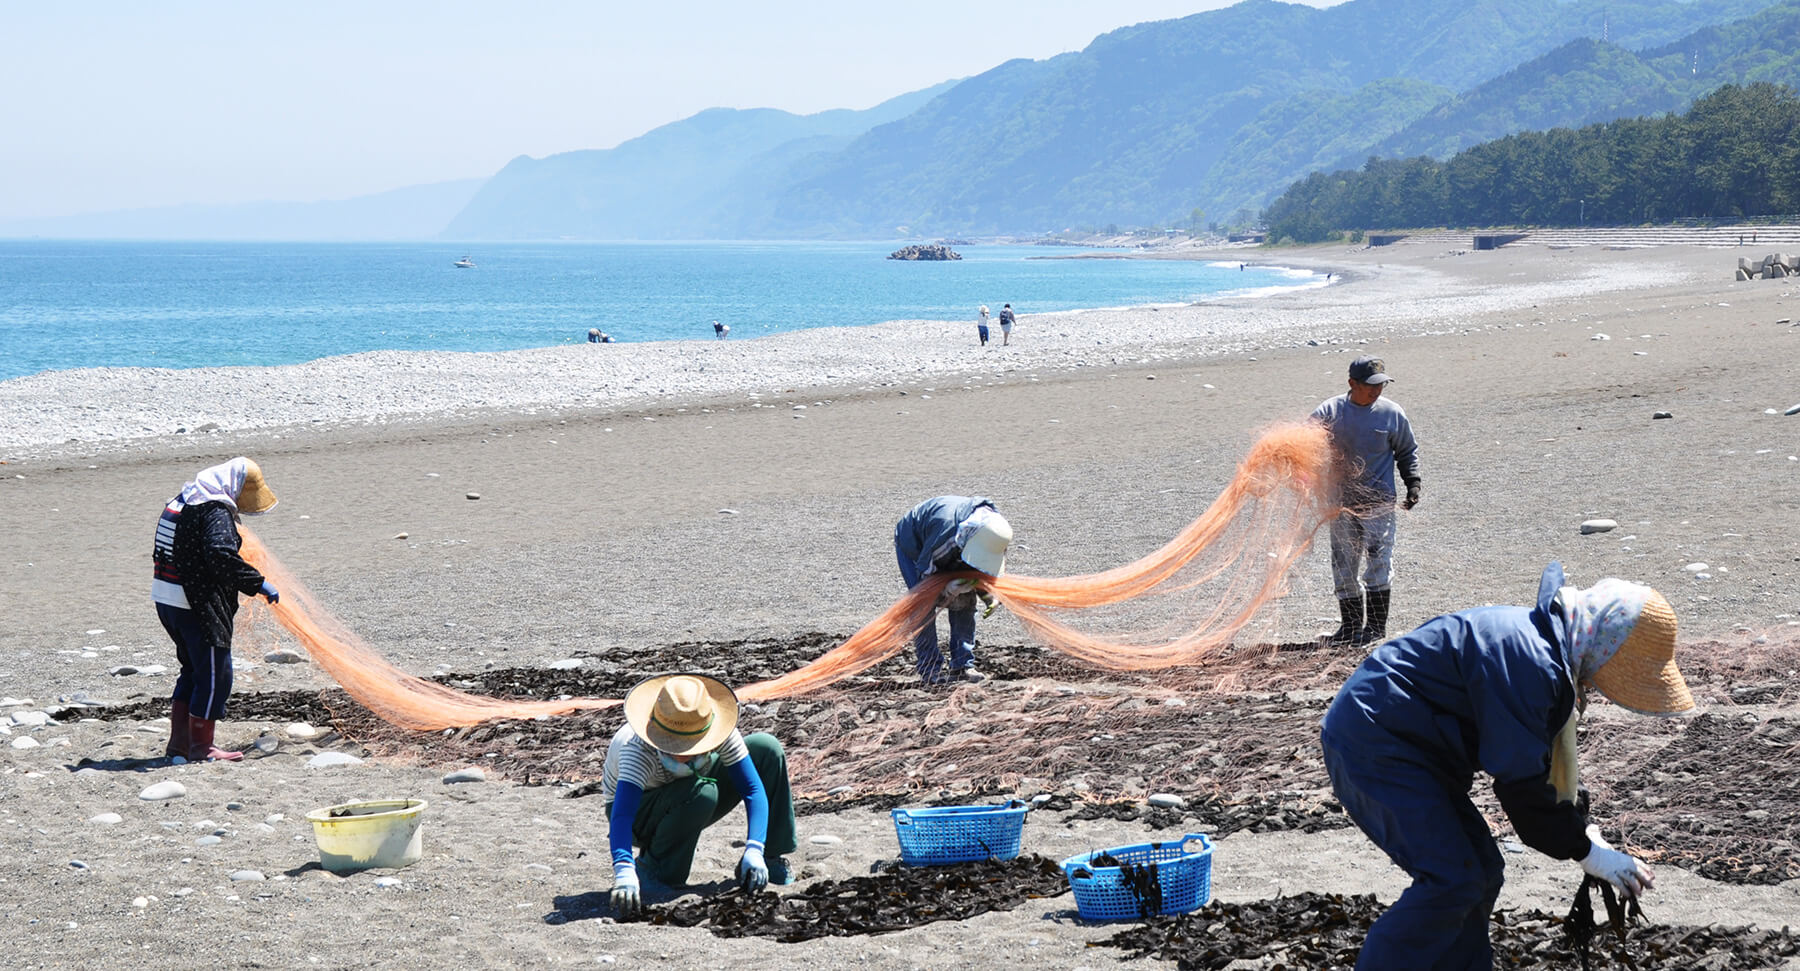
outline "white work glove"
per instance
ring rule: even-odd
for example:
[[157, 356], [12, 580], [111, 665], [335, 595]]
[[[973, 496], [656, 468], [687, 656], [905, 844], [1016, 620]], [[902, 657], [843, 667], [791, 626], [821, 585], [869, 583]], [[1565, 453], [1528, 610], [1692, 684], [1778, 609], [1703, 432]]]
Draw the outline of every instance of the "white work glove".
[[769, 872], [762, 850], [752, 846], [747, 846], [737, 868], [737, 878], [742, 889], [749, 893], [763, 890], [769, 883]]
[[1644, 891], [1653, 888], [1654, 874], [1642, 863], [1628, 854], [1615, 850], [1601, 835], [1597, 825], [1588, 825], [1586, 833], [1592, 845], [1587, 855], [1579, 863], [1585, 873], [1598, 879], [1605, 880], [1627, 897], [1637, 897]]
[[614, 863], [614, 883], [609, 902], [619, 916], [631, 916], [637, 914], [642, 908], [641, 890], [634, 863]]

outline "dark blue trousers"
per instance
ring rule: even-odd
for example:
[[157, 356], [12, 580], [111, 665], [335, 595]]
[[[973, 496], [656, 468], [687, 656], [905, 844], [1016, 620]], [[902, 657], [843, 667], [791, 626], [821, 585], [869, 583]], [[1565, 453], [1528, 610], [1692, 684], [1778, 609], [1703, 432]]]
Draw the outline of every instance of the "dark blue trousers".
[[187, 702], [191, 717], [217, 720], [224, 717], [233, 682], [232, 662], [229, 645], [215, 646], [211, 644], [193, 611], [158, 603], [156, 607], [159, 619], [175, 645], [180, 669], [171, 700]]
[[1326, 733], [1322, 737], [1325, 763], [1335, 794], [1357, 826], [1415, 881], [1369, 930], [1356, 968], [1387, 971], [1460, 971], [1492, 968], [1493, 954], [1488, 934], [1489, 919], [1503, 882], [1504, 863], [1486, 823], [1468, 796], [1469, 779], [1460, 786], [1425, 763], [1372, 753], [1369, 746]]

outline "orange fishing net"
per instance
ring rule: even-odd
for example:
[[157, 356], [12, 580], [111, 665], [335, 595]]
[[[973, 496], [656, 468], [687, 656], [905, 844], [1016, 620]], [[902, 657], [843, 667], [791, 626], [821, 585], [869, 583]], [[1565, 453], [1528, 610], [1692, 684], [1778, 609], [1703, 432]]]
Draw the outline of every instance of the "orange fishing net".
[[[1289, 572], [1335, 509], [1331, 501], [1331, 449], [1323, 427], [1305, 423], [1280, 426], [1262, 435], [1240, 465], [1234, 478], [1210, 507], [1167, 544], [1132, 563], [1099, 573], [1055, 579], [965, 573], [929, 576], [844, 643], [782, 677], [740, 687], [740, 698], [756, 701], [799, 695], [862, 672], [901, 651], [921, 626], [931, 620], [944, 587], [957, 578], [976, 579], [1045, 646], [1095, 665], [1117, 670], [1144, 670], [1202, 663], [1224, 651], [1250, 623], [1286, 592]], [[527, 718], [616, 705], [617, 700], [510, 701], [472, 695], [409, 675], [382, 659], [330, 615], [246, 528], [243, 555], [283, 591], [273, 614], [350, 695], [381, 718], [403, 728], [432, 730], [501, 718]]]

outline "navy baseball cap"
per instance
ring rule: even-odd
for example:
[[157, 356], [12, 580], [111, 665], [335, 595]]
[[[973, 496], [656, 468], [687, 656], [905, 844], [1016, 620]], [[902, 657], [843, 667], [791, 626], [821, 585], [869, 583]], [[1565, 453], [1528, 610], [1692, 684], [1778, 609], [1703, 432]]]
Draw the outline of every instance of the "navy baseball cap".
[[1363, 355], [1353, 360], [1349, 368], [1349, 378], [1364, 384], [1381, 385], [1394, 380], [1385, 371], [1384, 361], [1378, 357]]

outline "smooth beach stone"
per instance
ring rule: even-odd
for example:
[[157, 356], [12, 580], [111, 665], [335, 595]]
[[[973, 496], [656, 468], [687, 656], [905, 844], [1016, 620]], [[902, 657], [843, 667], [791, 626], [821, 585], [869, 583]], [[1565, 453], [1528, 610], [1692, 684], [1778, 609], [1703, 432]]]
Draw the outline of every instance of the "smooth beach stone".
[[279, 740], [272, 736], [266, 735], [258, 737], [253, 744], [253, 748], [264, 755], [273, 754], [279, 749], [280, 744]]
[[69, 861], [69, 866], [74, 869], [81, 870], [85, 870], [89, 869], [89, 865], [84, 861], [77, 859]]
[[138, 794], [141, 801], [162, 801], [184, 797], [188, 792], [183, 784], [175, 780], [163, 780], [145, 788]]
[[1579, 527], [1582, 534], [1590, 534], [1610, 531], [1617, 528], [1617, 522], [1610, 519], [1593, 519], [1582, 522]]
[[827, 790], [826, 796], [834, 796], [850, 792], [854, 790], [854, 786], [846, 784], [833, 787]]
[[306, 764], [308, 768], [318, 768], [345, 765], [355, 765], [363, 762], [360, 758], [341, 752], [322, 752], [310, 759]]
[[566, 659], [561, 659], [551, 663], [548, 667], [553, 670], [576, 670], [582, 667], [584, 662], [578, 658], [568, 658]]
[[87, 820], [90, 824], [105, 825], [114, 825], [122, 822], [122, 815], [112, 812], [106, 812], [91, 817]]
[[293, 664], [304, 663], [306, 659], [301, 653], [288, 649], [278, 649], [264, 654], [264, 660], [269, 663], [278, 664]]
[[317, 729], [308, 723], [302, 722], [288, 724], [284, 730], [286, 734], [296, 738], [308, 738], [315, 737], [318, 733]]
[[1684, 570], [1694, 573], [1698, 573], [1703, 572], [1709, 569], [1709, 565], [1703, 562], [1695, 562], [1684, 565]]
[[1611, 337], [1604, 333], [1597, 333], [1589, 337], [1590, 341], [1610, 341]]
[[479, 767], [469, 767], [449, 772], [444, 775], [441, 781], [446, 784], [486, 782], [486, 776], [484, 770]]
[[0, 699], [0, 707], [10, 708], [28, 706], [34, 703], [31, 699], [21, 699], [8, 696]]
[[35, 739], [28, 736], [22, 736], [13, 740], [11, 744], [12, 748], [21, 750], [39, 747], [40, 743]]
[[52, 720], [49, 714], [43, 711], [25, 711], [12, 713], [10, 720], [13, 725], [24, 727], [41, 727], [51, 724]]
[[481, 498], [480, 494], [476, 492], [466, 493], [466, 499], [473, 501]]
[[196, 846], [203, 847], [217, 845], [223, 841], [222, 838], [216, 835], [207, 835], [196, 840]]
[[396, 534], [393, 538], [396, 540], [404, 540], [410, 537], [407, 532], [401, 532]]
[[1154, 808], [1180, 809], [1185, 807], [1185, 799], [1179, 795], [1166, 793], [1158, 793], [1148, 797], [1147, 804]]
[[1672, 419], [1672, 413], [1664, 411], [1660, 411], [1653, 413], [1652, 418], [1654, 420]]
[[1052, 794], [1048, 793], [1041, 793], [1032, 797], [1030, 802], [1033, 807], [1041, 806], [1054, 798]]
[[526, 872], [539, 875], [547, 875], [553, 873], [553, 869], [549, 866], [541, 863], [531, 863], [525, 865], [523, 868]]
[[377, 877], [373, 882], [374, 886], [380, 888], [389, 888], [401, 886], [402, 882], [399, 878], [391, 876]]
[[229, 879], [234, 882], [243, 882], [247, 881], [256, 882], [264, 881], [266, 878], [262, 872], [256, 870], [247, 869], [231, 872]]
[[843, 842], [842, 838], [834, 835], [826, 834], [819, 834], [809, 838], [808, 842], [814, 845], [825, 846], [836, 845]]

